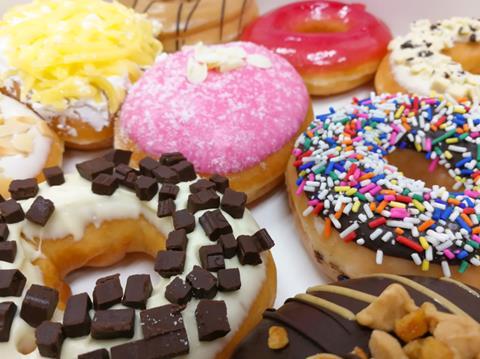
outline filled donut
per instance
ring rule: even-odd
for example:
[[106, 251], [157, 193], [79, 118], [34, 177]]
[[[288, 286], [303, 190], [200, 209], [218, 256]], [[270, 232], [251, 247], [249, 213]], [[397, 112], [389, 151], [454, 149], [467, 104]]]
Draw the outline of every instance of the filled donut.
[[379, 274], [365, 277], [312, 287], [306, 292], [287, 300], [285, 304], [277, 310], [269, 310], [264, 313], [264, 319], [239, 347], [233, 355], [233, 359], [261, 358], [356, 359], [431, 359], [435, 358], [450, 359], [478, 358], [480, 351], [480, 315], [477, 309], [480, 303], [480, 292], [457, 281], [448, 278], [412, 277]]
[[480, 61], [480, 48], [479, 44], [480, 34], [480, 20], [472, 18], [464, 18], [454, 17], [454, 18], [433, 22], [426, 20], [420, 20], [413, 23], [408, 34], [396, 38], [389, 44], [389, 53], [382, 61], [375, 78], [375, 87], [378, 93], [387, 92], [391, 93], [400, 92], [429, 96], [433, 94], [444, 94], [457, 98], [467, 98], [478, 101], [480, 94]]
[[381, 60], [387, 52], [387, 46], [392, 37], [386, 25], [365, 10], [365, 6], [360, 4], [345, 4], [340, 2], [319, 0], [311, 0], [291, 3], [274, 10], [259, 18], [246, 28], [240, 39], [254, 42], [264, 46], [287, 59], [297, 70], [302, 76], [311, 95], [331, 95], [349, 90], [369, 81], [374, 75]]
[[[11, 190], [12, 199], [0, 204], [3, 223], [0, 230], [0, 352], [8, 358], [35, 358], [44, 357], [67, 358], [171, 358], [179, 356], [194, 358], [228, 358], [235, 346], [261, 318], [261, 313], [273, 303], [276, 287], [275, 265], [268, 251], [274, 244], [265, 229], [260, 229], [245, 207], [245, 194], [230, 190], [227, 178], [217, 175], [210, 180], [197, 178], [193, 165], [178, 153], [164, 154], [159, 162], [143, 161], [138, 171], [128, 166], [131, 153], [124, 151], [112, 151], [105, 156], [77, 164], [78, 173], [65, 174], [60, 170], [48, 174], [46, 183], [38, 185], [35, 181], [15, 183]], [[87, 266], [109, 266], [131, 252], [143, 252], [155, 258], [154, 270], [159, 274], [154, 277], [142, 273], [130, 276], [123, 289], [118, 274], [98, 279], [91, 297], [88, 293], [71, 293], [64, 279], [69, 272]]]
[[138, 12], [147, 14], [149, 18], [159, 21], [162, 27], [159, 37], [166, 52], [172, 52], [180, 50], [185, 45], [193, 45], [199, 42], [207, 44], [223, 43], [236, 40], [244, 28], [248, 24], [258, 16], [258, 9], [256, 0], [240, 0], [236, 1], [220, 0], [195, 0], [191, 1], [177, 0], [121, 0], [120, 2], [132, 7]]
[[123, 101], [127, 90], [141, 75], [143, 70], [152, 64], [162, 47], [155, 36], [157, 30], [147, 18], [116, 2], [112, 3], [97, 0], [67, 1], [49, 0], [35, 0], [31, 3], [11, 8], [3, 17], [0, 27], [0, 85], [1, 91], [24, 102], [49, 123], [70, 148], [93, 149], [111, 146], [113, 134], [113, 120]]
[[[479, 106], [468, 101], [453, 103], [443, 98], [412, 97], [400, 94], [374, 96], [364, 99], [355, 99], [346, 107], [320, 115], [297, 140], [286, 175], [292, 208], [306, 241], [306, 245], [320, 266], [332, 277], [342, 274], [353, 277], [379, 272], [452, 277], [480, 288], [480, 244], [479, 205], [480, 193], [478, 183], [480, 173], [476, 165], [479, 157], [480, 113]], [[416, 179], [418, 173], [430, 177], [428, 186], [423, 180]], [[428, 163], [417, 160], [417, 152], [429, 159]], [[406, 169], [412, 178], [401, 173], [395, 163]]]
[[266, 193], [281, 182], [293, 141], [312, 117], [310, 99], [301, 78], [288, 62], [264, 48], [251, 43], [236, 42], [225, 45], [199, 46], [185, 48], [179, 52], [164, 56], [131, 88], [115, 127], [115, 147], [133, 151], [134, 162], [147, 155], [157, 159], [164, 152], [181, 151], [193, 163], [200, 174], [208, 176], [214, 173], [219, 173], [228, 177], [233, 189], [247, 193], [250, 202]]

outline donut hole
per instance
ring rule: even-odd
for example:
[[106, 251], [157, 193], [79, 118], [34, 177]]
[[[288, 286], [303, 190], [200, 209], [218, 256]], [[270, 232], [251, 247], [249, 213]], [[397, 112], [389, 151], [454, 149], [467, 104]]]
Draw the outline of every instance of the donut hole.
[[28, 333], [18, 338], [15, 343], [17, 352], [20, 354], [25, 355], [31, 354], [37, 348], [36, 343], [34, 331], [36, 330], [30, 327], [29, 328]]
[[462, 66], [464, 70], [473, 74], [480, 74], [480, 46], [476, 43], [456, 43], [452, 48], [446, 49], [442, 51], [443, 54], [450, 57], [454, 61], [458, 63]]
[[294, 31], [301, 33], [339, 33], [348, 31], [348, 26], [343, 22], [335, 20], [329, 20], [326, 19], [322, 20], [309, 20], [302, 23], [296, 25]]

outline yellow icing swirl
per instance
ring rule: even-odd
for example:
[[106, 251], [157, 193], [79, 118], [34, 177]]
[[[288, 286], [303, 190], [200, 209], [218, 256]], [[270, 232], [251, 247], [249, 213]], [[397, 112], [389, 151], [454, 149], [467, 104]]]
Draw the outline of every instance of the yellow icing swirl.
[[5, 14], [0, 24], [0, 37], [7, 41], [4, 55], [11, 69], [2, 75], [3, 80], [17, 75], [20, 79], [22, 101], [27, 99], [62, 110], [66, 108], [69, 100], [92, 99], [99, 103], [106, 96], [109, 102], [109, 109], [112, 114], [117, 111], [125, 95], [125, 86], [117, 86], [110, 78], [127, 79], [132, 83], [140, 77], [142, 68], [153, 64], [157, 55], [162, 49], [162, 45], [155, 37], [153, 24], [144, 16], [116, 2], [110, 3], [99, 0], [35, 0], [29, 4], [15, 7]]

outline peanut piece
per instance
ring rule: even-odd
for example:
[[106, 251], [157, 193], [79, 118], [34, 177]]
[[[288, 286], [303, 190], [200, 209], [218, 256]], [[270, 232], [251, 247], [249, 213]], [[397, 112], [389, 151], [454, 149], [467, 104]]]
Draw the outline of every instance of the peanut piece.
[[402, 318], [396, 321], [395, 326], [395, 334], [401, 339], [405, 342], [409, 342], [422, 336], [428, 332], [428, 323], [424, 311], [421, 309], [419, 309], [406, 315]]
[[369, 345], [370, 350], [373, 358], [378, 359], [408, 359], [401, 346], [398, 340], [394, 337], [386, 332], [378, 330], [374, 330], [370, 338]]
[[411, 342], [404, 347], [404, 350], [407, 355], [409, 359], [429, 359], [433, 358], [452, 359], [454, 358], [452, 351], [443, 343], [431, 336], [424, 339], [414, 340], [416, 341]]
[[273, 326], [269, 328], [268, 347], [273, 350], [277, 350], [285, 348], [288, 344], [289, 343], [288, 334], [285, 328], [284, 328], [280, 326]]
[[357, 347], [353, 348], [355, 349], [350, 353], [355, 355], [361, 359], [369, 359], [368, 356], [363, 349], [357, 346]]

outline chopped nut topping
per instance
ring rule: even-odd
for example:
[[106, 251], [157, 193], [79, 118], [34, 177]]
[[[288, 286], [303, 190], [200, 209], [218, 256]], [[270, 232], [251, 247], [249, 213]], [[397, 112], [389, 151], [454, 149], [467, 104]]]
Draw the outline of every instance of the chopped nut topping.
[[269, 328], [268, 347], [273, 350], [277, 350], [285, 348], [288, 344], [289, 342], [288, 334], [285, 328], [284, 328], [280, 326], [273, 326]]
[[427, 320], [423, 309], [419, 309], [406, 315], [402, 318], [396, 321], [395, 326], [395, 334], [401, 339], [405, 342], [409, 342], [413, 340], [421, 337], [427, 333], [429, 329]]
[[370, 338], [369, 345], [370, 350], [374, 359], [407, 359], [408, 357], [404, 352], [399, 342], [396, 338], [384, 331], [378, 330], [374, 330]]
[[424, 339], [420, 339], [413, 341], [409, 343], [403, 348], [409, 359], [428, 359], [432, 358], [453, 359], [454, 357], [452, 351], [444, 344], [438, 340], [430, 336]]

